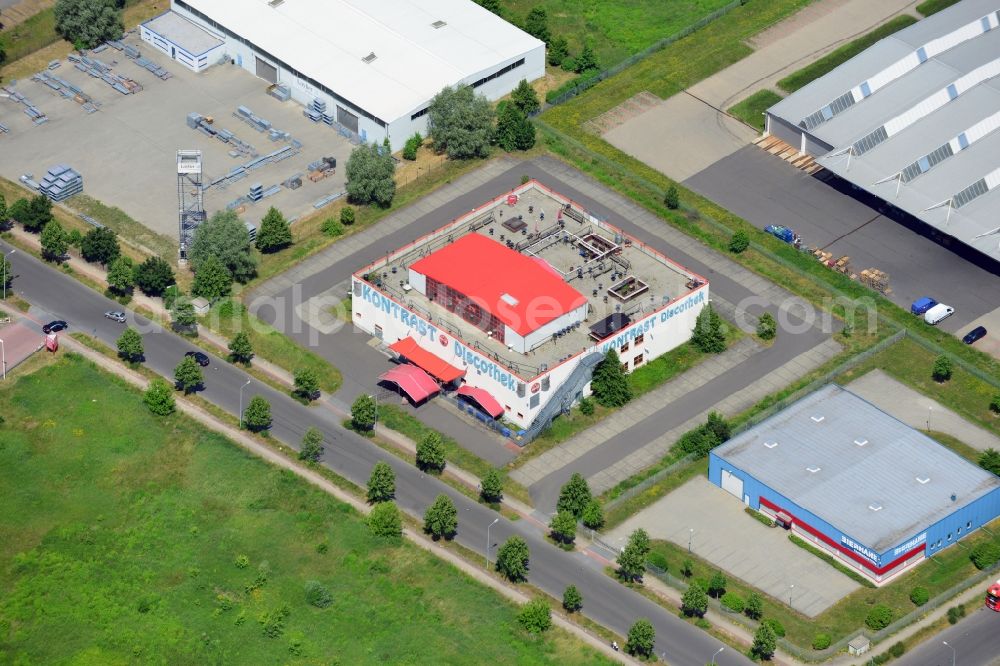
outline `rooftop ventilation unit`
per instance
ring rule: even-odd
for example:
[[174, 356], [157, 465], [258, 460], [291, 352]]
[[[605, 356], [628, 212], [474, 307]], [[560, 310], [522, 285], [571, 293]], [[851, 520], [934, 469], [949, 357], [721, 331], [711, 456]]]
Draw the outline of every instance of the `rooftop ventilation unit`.
[[503, 293], [500, 298], [504, 302], [511, 306], [517, 306], [519, 302], [516, 298], [511, 295], [507, 293]]
[[811, 419], [814, 422], [819, 423], [825, 420], [825, 416], [812, 416]]
[[878, 512], [879, 511], [883, 508], [881, 504], [876, 502], [872, 502], [874, 503], [869, 504], [868, 508], [874, 512]]
[[767, 448], [772, 449], [778, 446], [778, 442], [774, 441], [775, 442], [764, 442], [764, 446]]
[[275, 8], [283, 4], [284, 0], [270, 0], [268, 3], [270, 7]]
[[853, 441], [857, 446], [862, 447], [866, 446], [868, 444], [868, 440], [866, 439], [857, 439]]
[[370, 52], [368, 55], [362, 58], [363, 62], [367, 64], [369, 64], [376, 60], [377, 56], [374, 52]]
[[822, 468], [815, 466], [811, 466], [806, 468], [807, 471], [814, 474], [822, 470], [820, 469]]
[[439, 29], [444, 27], [448, 24], [446, 22], [441, 20], [438, 20], [434, 22], [430, 25], [435, 29]]
[[918, 476], [916, 477], [915, 477], [917, 482], [921, 484], [925, 484], [929, 483], [930, 479], [930, 477], [924, 476]]

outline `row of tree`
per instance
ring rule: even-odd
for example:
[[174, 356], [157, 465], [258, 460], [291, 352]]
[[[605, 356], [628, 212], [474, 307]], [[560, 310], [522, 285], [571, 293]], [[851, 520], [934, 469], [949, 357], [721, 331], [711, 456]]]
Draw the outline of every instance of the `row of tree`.
[[582, 73], [599, 69], [597, 57], [590, 43], [585, 43], [580, 54], [574, 57], [570, 52], [568, 40], [563, 36], [554, 35], [550, 29], [546, 10], [539, 6], [533, 7], [522, 21], [504, 11], [499, 0], [475, 0], [481, 6], [521, 27], [527, 33], [546, 43], [547, 60], [549, 65], [578, 73]]

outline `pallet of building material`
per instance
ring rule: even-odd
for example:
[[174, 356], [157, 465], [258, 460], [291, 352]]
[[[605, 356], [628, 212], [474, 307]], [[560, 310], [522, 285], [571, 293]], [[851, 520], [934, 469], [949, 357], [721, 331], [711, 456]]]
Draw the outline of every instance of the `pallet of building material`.
[[325, 170], [315, 170], [310, 173], [308, 177], [311, 182], [318, 182], [326, 178], [329, 173]]
[[47, 69], [50, 70], [54, 70], [60, 67], [61, 65], [61, 61], [59, 60], [53, 60], [48, 64]]
[[92, 49], [91, 48], [91, 53], [100, 53], [104, 51], [108, 48], [108, 43], [104, 43]]
[[249, 118], [254, 115], [251, 110], [247, 107], [242, 105], [237, 107], [236, 113], [240, 116], [244, 118]]
[[859, 277], [861, 282], [867, 286], [881, 293], [887, 293], [889, 286], [889, 275], [882, 271], [874, 268], [861, 270]]
[[75, 62], [74, 67], [80, 71], [84, 72], [88, 72], [89, 68], [79, 62]]
[[296, 173], [288, 178], [282, 182], [282, 186], [293, 190], [297, 189], [302, 186], [302, 173]]
[[0, 133], [9, 133], [9, 128], [4, 125], [0, 122]]
[[117, 40], [110, 40], [106, 42], [109, 46], [118, 51], [122, 51], [124, 47], [123, 43]]
[[303, 111], [303, 115], [314, 122], [319, 122], [322, 117], [321, 113], [310, 108], [304, 108]]
[[342, 191], [340, 192], [334, 193], [326, 196], [314, 202], [313, 207], [319, 209], [325, 206], [346, 194], [346, 192]]
[[141, 57], [139, 49], [130, 45], [124, 45], [123, 50], [127, 58], [133, 59], [137, 59]]
[[75, 54], [71, 53], [67, 55], [67, 60], [74, 63], [79, 63], [80, 61], [80, 57]]
[[284, 102], [291, 98], [290, 88], [283, 84], [273, 84], [268, 88], [267, 93], [280, 101]]

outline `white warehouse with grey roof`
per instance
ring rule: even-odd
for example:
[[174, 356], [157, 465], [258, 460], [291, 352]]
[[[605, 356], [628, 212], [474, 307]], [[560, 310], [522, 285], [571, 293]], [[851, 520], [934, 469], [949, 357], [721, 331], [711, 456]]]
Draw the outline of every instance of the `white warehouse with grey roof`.
[[876, 196], [932, 227], [939, 234], [953, 238], [996, 261], [1000, 261], [1000, 120], [1000, 0], [964, 0], [890, 36], [766, 110], [766, 132], [786, 141], [815, 158], [819, 164], [857, 187]]
[[[427, 108], [433, 96], [446, 86], [468, 85], [492, 101], [510, 92], [522, 78], [531, 81], [544, 76], [545, 44], [473, 2], [463, 0], [171, 0], [171, 11], [224, 43], [211, 53], [211, 65], [222, 57], [269, 82], [288, 86], [292, 98], [306, 106], [319, 98], [339, 125], [366, 141], [380, 143], [387, 137], [396, 150], [415, 132], [427, 133]], [[158, 33], [160, 51], [172, 52], [168, 37]], [[172, 25], [172, 34], [191, 34]]]
[[930, 556], [955, 543], [1000, 516], [1000, 477], [978, 467], [844, 388], [831, 384], [809, 395], [716, 448], [710, 455], [709, 480], [767, 515], [880, 585]]

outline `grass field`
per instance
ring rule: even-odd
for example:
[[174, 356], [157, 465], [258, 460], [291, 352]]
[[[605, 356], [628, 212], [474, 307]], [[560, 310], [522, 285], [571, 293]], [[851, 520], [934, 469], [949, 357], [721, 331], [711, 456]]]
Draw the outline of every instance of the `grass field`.
[[[0, 389], [0, 489], [5, 509], [0, 518], [0, 663], [149, 663], [480, 663], [484, 654], [499, 663], [608, 663], [558, 629], [539, 639], [517, 629], [514, 606], [431, 555], [406, 542], [387, 542], [370, 537], [358, 513], [287, 472], [278, 471], [183, 417], [153, 418], [142, 405], [138, 393], [70, 354]], [[333, 604], [322, 610], [306, 603], [303, 590], [307, 580], [318, 580], [332, 592]]]
[[778, 81], [777, 86], [787, 92], [794, 92], [814, 80], [828, 73], [838, 66], [849, 60], [882, 39], [891, 35], [896, 32], [917, 22], [916, 18], [906, 13], [895, 17], [863, 36], [838, 48], [822, 58]]
[[769, 89], [762, 89], [732, 107], [727, 112], [760, 131], [764, 130], [764, 111], [783, 99], [780, 95]]

